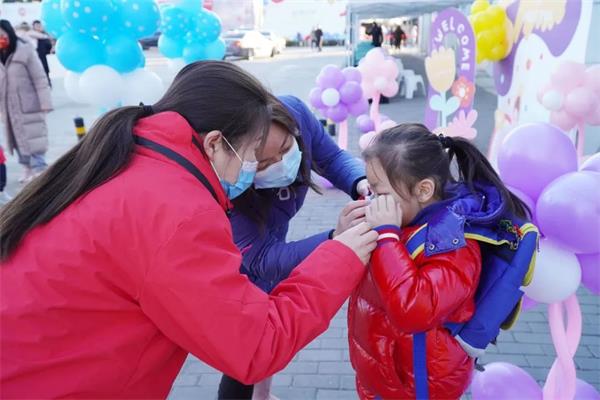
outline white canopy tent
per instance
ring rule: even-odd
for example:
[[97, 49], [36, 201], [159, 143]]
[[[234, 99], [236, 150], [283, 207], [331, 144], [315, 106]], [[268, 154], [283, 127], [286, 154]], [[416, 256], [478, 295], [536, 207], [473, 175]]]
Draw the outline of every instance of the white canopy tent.
[[449, 7], [465, 7], [472, 4], [472, 0], [392, 0], [384, 1], [362, 0], [348, 0], [347, 11], [346, 15], [347, 21], [347, 42], [352, 52], [359, 38], [359, 24], [361, 20], [372, 19], [386, 19], [400, 17], [414, 17], [428, 14], [445, 9]]

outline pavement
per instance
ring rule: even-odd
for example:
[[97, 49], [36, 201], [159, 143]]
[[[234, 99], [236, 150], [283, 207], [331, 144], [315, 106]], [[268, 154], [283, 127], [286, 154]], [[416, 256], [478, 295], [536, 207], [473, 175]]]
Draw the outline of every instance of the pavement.
[[[273, 393], [283, 400], [304, 399], [332, 400], [339, 399], [356, 399], [353, 370], [348, 360], [346, 310], [344, 306], [331, 322], [329, 329], [300, 352], [288, 366], [274, 377]], [[555, 358], [555, 353], [548, 327], [546, 307], [541, 305], [523, 314], [513, 329], [500, 335], [497, 346], [491, 349], [481, 362], [486, 363], [497, 361], [510, 362], [523, 368], [540, 382], [544, 381]], [[342, 66], [346, 55], [341, 48], [326, 49], [323, 53], [313, 53], [305, 49], [291, 50], [273, 59], [235, 62], [255, 75], [276, 94], [293, 94], [306, 101], [315, 78], [323, 65], [332, 63]], [[63, 88], [63, 72], [56, 68], [53, 74], [55, 111], [49, 114], [50, 144], [48, 160], [53, 161], [77, 142], [72, 121], [75, 116], [83, 116], [89, 126], [99, 112], [92, 107], [76, 104], [67, 98]], [[600, 389], [600, 298], [581, 288], [578, 293], [583, 315], [583, 333], [575, 359], [578, 377]], [[334, 227], [339, 211], [349, 199], [346, 195], [334, 190], [327, 190], [323, 195], [309, 194], [302, 210], [292, 221], [288, 239], [296, 240]], [[189, 356], [172, 389], [168, 400], [215, 399], [220, 373], [193, 357]], [[475, 143], [485, 152], [493, 126], [493, 113], [496, 107], [496, 99], [489, 85], [489, 78], [482, 71], [478, 76], [475, 103], [479, 116], [476, 128], [480, 131]], [[388, 104], [382, 104], [381, 111], [397, 122], [422, 121], [424, 113], [425, 98], [421, 94], [410, 100], [395, 98]], [[168, 85], [173, 76], [168, 70], [166, 60], [152, 50], [148, 55], [147, 67], [158, 73]], [[10, 156], [7, 165], [9, 173], [9, 193], [16, 193], [20, 186], [15, 182], [20, 174], [15, 158]], [[411, 54], [401, 54], [404, 66], [425, 76], [421, 57]], [[358, 132], [350, 124], [350, 151], [358, 156]]]

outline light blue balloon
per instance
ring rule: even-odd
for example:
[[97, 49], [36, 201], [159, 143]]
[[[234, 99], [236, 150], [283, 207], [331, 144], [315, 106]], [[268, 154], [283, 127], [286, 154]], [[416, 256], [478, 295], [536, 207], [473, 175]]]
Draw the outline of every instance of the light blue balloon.
[[159, 29], [161, 18], [160, 12], [158, 6], [154, 0], [113, 0], [117, 10], [119, 30], [136, 39], [139, 39], [151, 36]]
[[68, 27], [62, 15], [61, 9], [60, 0], [43, 0], [41, 7], [41, 20], [43, 23], [46, 31], [50, 33], [53, 37], [58, 38], [63, 34], [68, 31]]
[[189, 13], [194, 14], [198, 13], [201, 10], [202, 6], [201, 7], [202, 1], [200, 0], [179, 0], [179, 1], [176, 5], [180, 8]]
[[144, 56], [142, 49], [137, 40], [124, 34], [117, 34], [108, 38], [105, 43], [106, 55], [106, 64], [120, 73], [126, 73], [135, 70], [139, 65]]
[[71, 30], [62, 35], [58, 40], [56, 46], [56, 54], [58, 59], [64, 67], [68, 70], [79, 73], [94, 65], [100, 64], [104, 64], [106, 60], [106, 53], [103, 44], [96, 38], [89, 35], [82, 34]]
[[221, 33], [222, 28], [220, 18], [214, 13], [208, 10], [202, 9], [198, 15], [197, 20], [197, 25], [194, 31], [198, 41], [207, 44], [213, 42], [218, 39]]
[[183, 56], [184, 43], [184, 39], [175, 39], [165, 34], [161, 34], [158, 40], [158, 49], [165, 57], [170, 58], [179, 58]]
[[196, 42], [197, 43], [191, 43], [186, 45], [183, 50], [183, 57], [184, 61], [188, 64], [199, 61], [207, 60], [208, 58], [206, 52], [206, 47], [204, 44]]
[[208, 44], [205, 48], [205, 52], [207, 59], [212, 60], [223, 60], [226, 52], [226, 42], [220, 38], [215, 41]]
[[70, 28], [80, 33], [86, 34], [97, 35], [115, 28], [114, 24], [118, 21], [116, 12], [116, 8], [111, 0], [61, 0], [61, 11], [64, 19]]
[[195, 25], [195, 22], [190, 14], [186, 12], [182, 9], [177, 7], [169, 7], [162, 10], [161, 27], [161, 32], [174, 39], [180, 39], [184, 38], [187, 32], [194, 29]]

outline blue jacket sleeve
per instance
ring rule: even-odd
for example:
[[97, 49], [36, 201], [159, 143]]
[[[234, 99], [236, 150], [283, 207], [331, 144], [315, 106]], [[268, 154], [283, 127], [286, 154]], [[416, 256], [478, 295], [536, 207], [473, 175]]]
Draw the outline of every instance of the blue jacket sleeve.
[[302, 128], [311, 135], [311, 146], [313, 165], [313, 169], [320, 173], [336, 187], [356, 199], [355, 185], [366, 176], [365, 171], [364, 164], [355, 158], [348, 152], [341, 149], [325, 131], [321, 123], [306, 106], [299, 100], [298, 110], [302, 117], [304, 125]]
[[[294, 268], [302, 262], [312, 251], [329, 238], [330, 231], [320, 233], [298, 241], [287, 242], [267, 226], [263, 233], [255, 222], [235, 210], [230, 218], [235, 242], [243, 255], [242, 272], [247, 273], [258, 286], [265, 290], [269, 291], [281, 281], [287, 278]], [[279, 228], [287, 230], [287, 223]]]

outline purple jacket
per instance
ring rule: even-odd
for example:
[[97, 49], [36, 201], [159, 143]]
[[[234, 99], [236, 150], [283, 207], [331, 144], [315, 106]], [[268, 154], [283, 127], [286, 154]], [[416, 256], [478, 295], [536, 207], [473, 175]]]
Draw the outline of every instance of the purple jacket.
[[[261, 190], [262, 194], [270, 197], [271, 203], [266, 228], [261, 231], [260, 227], [249, 218], [234, 210], [230, 218], [236, 244], [243, 254], [243, 261], [240, 271], [248, 276], [250, 280], [263, 290], [269, 292], [281, 281], [288, 277], [292, 270], [320, 244], [329, 238], [331, 230], [294, 242], [285, 242], [290, 221], [303, 205], [309, 187], [301, 183], [301, 176], [290, 187]], [[349, 153], [340, 149], [332, 139], [324, 130], [321, 124], [302, 101], [293, 96], [283, 96], [279, 98], [289, 110], [297, 123], [304, 142], [304, 156], [312, 162], [312, 169], [317, 170], [337, 188], [356, 198], [356, 184], [365, 177], [364, 165]]]

